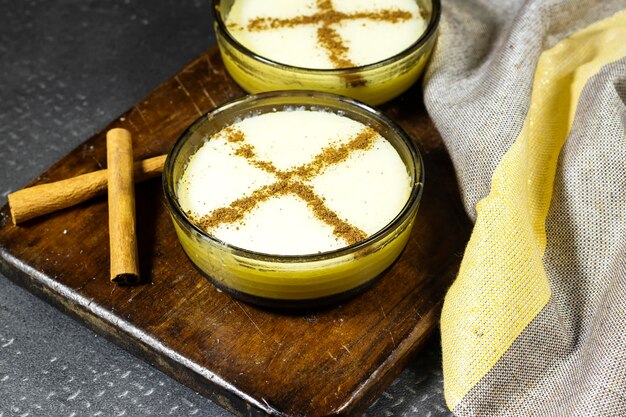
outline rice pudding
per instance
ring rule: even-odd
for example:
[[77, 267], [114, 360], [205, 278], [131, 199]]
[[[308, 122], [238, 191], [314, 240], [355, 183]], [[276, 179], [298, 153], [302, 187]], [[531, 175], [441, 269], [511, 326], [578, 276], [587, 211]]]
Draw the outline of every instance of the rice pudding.
[[393, 146], [375, 130], [347, 117], [327, 111], [294, 109], [261, 114], [238, 121], [214, 134], [191, 157], [178, 184], [178, 198], [181, 206], [195, 224], [217, 239], [233, 246], [256, 252], [278, 255], [306, 255], [331, 251], [358, 243], [382, 229], [394, 219], [407, 203], [412, 184], [404, 163]]
[[227, 28], [232, 36], [243, 45], [255, 53], [276, 62], [303, 68], [328, 69], [357, 67], [382, 61], [401, 52], [417, 41], [428, 25], [415, 0], [235, 0], [226, 21]]

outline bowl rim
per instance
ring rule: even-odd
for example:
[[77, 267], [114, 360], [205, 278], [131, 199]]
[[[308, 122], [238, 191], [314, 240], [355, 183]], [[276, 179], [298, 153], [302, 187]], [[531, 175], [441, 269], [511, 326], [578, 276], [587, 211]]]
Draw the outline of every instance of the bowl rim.
[[421, 47], [434, 37], [439, 24], [441, 12], [441, 7], [440, 0], [431, 0], [432, 10], [428, 24], [425, 30], [415, 42], [402, 51], [383, 60], [372, 63], [359, 66], [344, 68], [310, 68], [290, 65], [278, 62], [258, 54], [243, 45], [232, 36], [227, 28], [220, 11], [221, 0], [213, 0], [213, 18], [217, 26], [216, 31], [221, 35], [227, 39], [228, 43], [234, 47], [240, 52], [255, 60], [270, 66], [287, 71], [313, 74], [328, 75], [344, 75], [365, 72], [379, 68], [400, 60], [410, 55]]
[[[381, 240], [405, 223], [408, 217], [419, 208], [424, 185], [425, 176], [422, 155], [417, 144], [400, 126], [380, 111], [362, 102], [340, 95], [310, 90], [280, 90], [246, 96], [230, 101], [199, 117], [181, 134], [167, 156], [162, 175], [162, 184], [167, 208], [179, 223], [190, 228], [203, 238], [246, 258], [270, 262], [301, 263], [337, 258], [360, 250]], [[180, 205], [176, 196], [173, 175], [174, 164], [182, 147], [200, 125], [211, 122], [214, 118], [225, 112], [242, 108], [252, 103], [266, 101], [278, 98], [292, 99], [294, 103], [284, 103], [279, 106], [303, 106], [297, 99], [316, 98], [328, 102], [324, 104], [303, 104], [306, 106], [330, 108], [338, 112], [347, 110], [337, 107], [333, 108], [333, 103], [342, 103], [355, 112], [377, 120], [390, 128], [397, 136], [400, 142], [407, 148], [415, 175], [411, 184], [411, 190], [406, 202], [397, 215], [378, 231], [359, 242], [336, 249], [316, 253], [291, 255], [266, 253], [243, 248], [226, 242], [211, 235], [197, 225], [189, 218]]]

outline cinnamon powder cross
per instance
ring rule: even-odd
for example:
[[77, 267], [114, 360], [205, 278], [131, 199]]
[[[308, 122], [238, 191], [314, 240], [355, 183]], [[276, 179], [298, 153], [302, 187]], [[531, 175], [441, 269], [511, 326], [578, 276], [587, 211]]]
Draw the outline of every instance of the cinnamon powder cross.
[[322, 221], [333, 228], [333, 235], [342, 238], [349, 244], [354, 244], [366, 238], [368, 234], [340, 218], [338, 214], [326, 206], [324, 198], [315, 193], [311, 186], [304, 183], [320, 174], [328, 167], [346, 160], [353, 151], [370, 149], [378, 134], [370, 127], [365, 128], [344, 144], [326, 147], [308, 163], [288, 170], [280, 170], [270, 161], [265, 161], [258, 159], [253, 146], [245, 143], [245, 135], [239, 130], [231, 126], [226, 128], [221, 132], [227, 141], [235, 146], [234, 155], [244, 158], [253, 166], [274, 175], [278, 179], [274, 183], [258, 188], [249, 195], [235, 200], [227, 207], [221, 207], [193, 222], [208, 231], [222, 224], [234, 223], [243, 219], [245, 215], [261, 203], [275, 197], [286, 195], [294, 195], [304, 201], [315, 216]]
[[317, 38], [320, 45], [327, 50], [329, 58], [334, 67], [338, 69], [358, 66], [348, 58], [347, 54], [349, 50], [340, 34], [332, 26], [343, 21], [363, 19], [395, 23], [408, 20], [413, 17], [410, 12], [396, 9], [384, 9], [376, 11], [364, 11], [349, 13], [340, 12], [335, 9], [331, 0], [316, 0], [318, 12], [311, 15], [304, 15], [286, 19], [265, 17], [256, 18], [250, 21], [247, 28], [250, 32], [261, 31], [279, 28], [301, 26], [299, 25], [321, 24], [317, 30]]

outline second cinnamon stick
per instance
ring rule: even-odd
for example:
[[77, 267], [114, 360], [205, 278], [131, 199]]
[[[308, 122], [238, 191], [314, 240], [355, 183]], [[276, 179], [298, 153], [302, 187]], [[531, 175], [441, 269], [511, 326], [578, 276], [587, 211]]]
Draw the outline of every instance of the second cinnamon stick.
[[[12, 219], [14, 224], [18, 224], [36, 217], [78, 204], [107, 191], [108, 171], [105, 169], [84, 174], [71, 178], [50, 183], [42, 184], [22, 189], [8, 195], [8, 201]], [[134, 167], [134, 180], [138, 182], [160, 175], [167, 155], [159, 156], [135, 162]]]
[[136, 234], [134, 187], [133, 174], [132, 140], [130, 132], [124, 129], [116, 128], [107, 132], [108, 197], [109, 217], [110, 252], [110, 273], [111, 281], [123, 284], [133, 284], [139, 282], [139, 275]]

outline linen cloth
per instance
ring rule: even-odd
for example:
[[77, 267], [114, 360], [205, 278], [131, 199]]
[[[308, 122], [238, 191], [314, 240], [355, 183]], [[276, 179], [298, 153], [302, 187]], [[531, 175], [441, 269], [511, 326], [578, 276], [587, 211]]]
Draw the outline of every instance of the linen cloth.
[[424, 81], [425, 103], [452, 157], [466, 211], [476, 223], [457, 278], [446, 296], [441, 321], [445, 396], [448, 406], [457, 416], [626, 416], [626, 1], [517, 0], [444, 0], [439, 38]]

